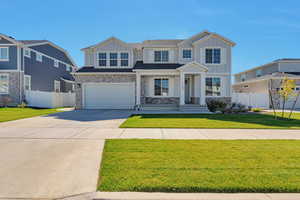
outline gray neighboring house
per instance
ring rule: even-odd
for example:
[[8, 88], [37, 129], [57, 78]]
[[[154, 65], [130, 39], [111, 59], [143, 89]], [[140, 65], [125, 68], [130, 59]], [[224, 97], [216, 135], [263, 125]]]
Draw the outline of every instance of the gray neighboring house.
[[12, 104], [15, 105], [20, 103], [26, 99], [26, 91], [62, 92], [74, 92], [74, 79], [71, 73], [77, 70], [76, 64], [74, 62], [67, 52], [67, 51], [47, 40], [17, 40], [9, 36], [0, 33], [0, 105], [2, 98], [8, 96], [13, 100]]
[[[269, 91], [276, 91], [280, 90], [280, 83], [283, 78], [287, 77], [296, 81], [296, 85], [295, 91], [296, 93], [300, 91], [300, 58], [282, 58], [284, 59], [279, 59], [263, 65], [238, 73], [234, 75], [235, 81], [232, 87], [234, 93], [242, 93], [247, 94], [254, 93], [265, 94], [265, 96], [269, 96]], [[295, 99], [296, 98], [291, 98], [287, 104], [287, 108], [291, 108]], [[275, 102], [277, 109], [281, 105], [279, 101]], [[300, 108], [300, 101], [299, 99], [296, 105], [296, 108]], [[271, 107], [271, 102], [269, 102], [269, 107]], [[278, 97], [274, 98], [278, 100]]]
[[128, 43], [120, 40], [114, 37], [109, 38], [97, 44], [82, 49], [85, 57], [85, 65], [73, 74], [76, 82], [76, 109], [146, 109], [184, 109], [195, 110], [203, 108], [206, 109], [206, 100], [214, 98], [221, 99], [225, 101], [231, 101], [231, 50], [235, 43], [219, 34], [207, 31], [203, 31], [186, 39], [181, 40], [177, 39], [147, 40], [140, 43]]

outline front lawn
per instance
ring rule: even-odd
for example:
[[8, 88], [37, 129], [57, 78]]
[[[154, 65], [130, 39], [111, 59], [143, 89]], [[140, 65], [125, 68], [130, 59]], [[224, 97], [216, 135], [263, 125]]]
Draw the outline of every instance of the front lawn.
[[26, 118], [37, 116], [50, 114], [58, 112], [60, 112], [56, 109], [45, 109], [27, 108], [0, 108], [0, 122], [4, 122], [9, 121]]
[[300, 141], [294, 140], [202, 140], [107, 140], [105, 145], [99, 180], [98, 190], [105, 191], [129, 191], [152, 192], [300, 192]]
[[293, 120], [275, 120], [272, 114], [150, 114], [134, 115], [127, 119], [120, 127], [123, 128], [210, 128], [245, 129], [300, 129], [300, 113], [296, 113], [292, 116]]

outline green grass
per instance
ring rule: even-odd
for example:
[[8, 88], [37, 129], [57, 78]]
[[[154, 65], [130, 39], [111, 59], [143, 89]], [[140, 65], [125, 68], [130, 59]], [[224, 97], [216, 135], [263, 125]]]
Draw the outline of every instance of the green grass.
[[25, 108], [0, 108], [0, 122], [4, 122], [9, 121], [20, 119], [33, 117], [36, 116], [45, 115], [54, 113], [59, 112], [57, 109], [43, 109]]
[[300, 113], [294, 113], [291, 120], [284, 119], [280, 120], [275, 120], [272, 114], [150, 114], [134, 115], [128, 118], [120, 127], [123, 128], [212, 128], [243, 129], [300, 129]]
[[300, 141], [292, 140], [209, 140], [107, 140], [105, 145], [98, 187], [98, 190], [105, 191], [132, 191], [155, 192], [300, 192]]

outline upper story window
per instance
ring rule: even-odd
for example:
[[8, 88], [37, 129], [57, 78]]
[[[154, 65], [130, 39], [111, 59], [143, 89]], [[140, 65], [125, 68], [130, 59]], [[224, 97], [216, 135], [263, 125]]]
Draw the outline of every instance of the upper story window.
[[118, 66], [118, 53], [111, 53], [109, 54], [110, 56], [110, 66]]
[[221, 62], [221, 49], [219, 48], [209, 48], [205, 49], [205, 63], [208, 64], [220, 64]]
[[128, 66], [129, 64], [129, 54], [127, 53], [122, 53], [120, 54], [121, 60], [121, 66]]
[[106, 53], [99, 53], [98, 56], [98, 62], [99, 66], [106, 66], [107, 64], [107, 57]]
[[42, 54], [37, 53], [36, 56], [36, 61], [42, 62]]
[[59, 67], [59, 61], [58, 60], [54, 60], [54, 67]]
[[0, 94], [8, 94], [9, 90], [9, 75], [7, 74], [0, 74]]
[[246, 74], [241, 74], [240, 79], [242, 82], [246, 80]]
[[0, 50], [0, 61], [8, 61], [9, 59], [9, 54], [8, 47], [1, 47]]
[[72, 71], [72, 67], [70, 65], [66, 65], [66, 70], [70, 72]]
[[25, 49], [24, 52], [24, 54], [25, 56], [30, 58], [31, 56], [31, 51], [29, 49]]
[[221, 96], [221, 79], [218, 77], [208, 77], [210, 78], [206, 78], [206, 96]]
[[157, 62], [168, 62], [169, 60], [169, 52], [167, 51], [154, 51], [154, 61]]
[[257, 70], [256, 71], [256, 77], [258, 77], [262, 76], [262, 71], [263, 70], [259, 69]]
[[182, 51], [182, 55], [183, 59], [191, 59], [192, 57], [192, 50], [190, 49], [185, 49]]

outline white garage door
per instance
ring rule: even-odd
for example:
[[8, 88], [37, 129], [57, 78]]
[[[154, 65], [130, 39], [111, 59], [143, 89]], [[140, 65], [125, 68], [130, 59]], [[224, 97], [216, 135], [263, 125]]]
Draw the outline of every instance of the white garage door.
[[84, 108], [87, 109], [133, 109], [135, 102], [135, 87], [134, 82], [130, 82], [132, 83], [102, 83], [84, 84]]

